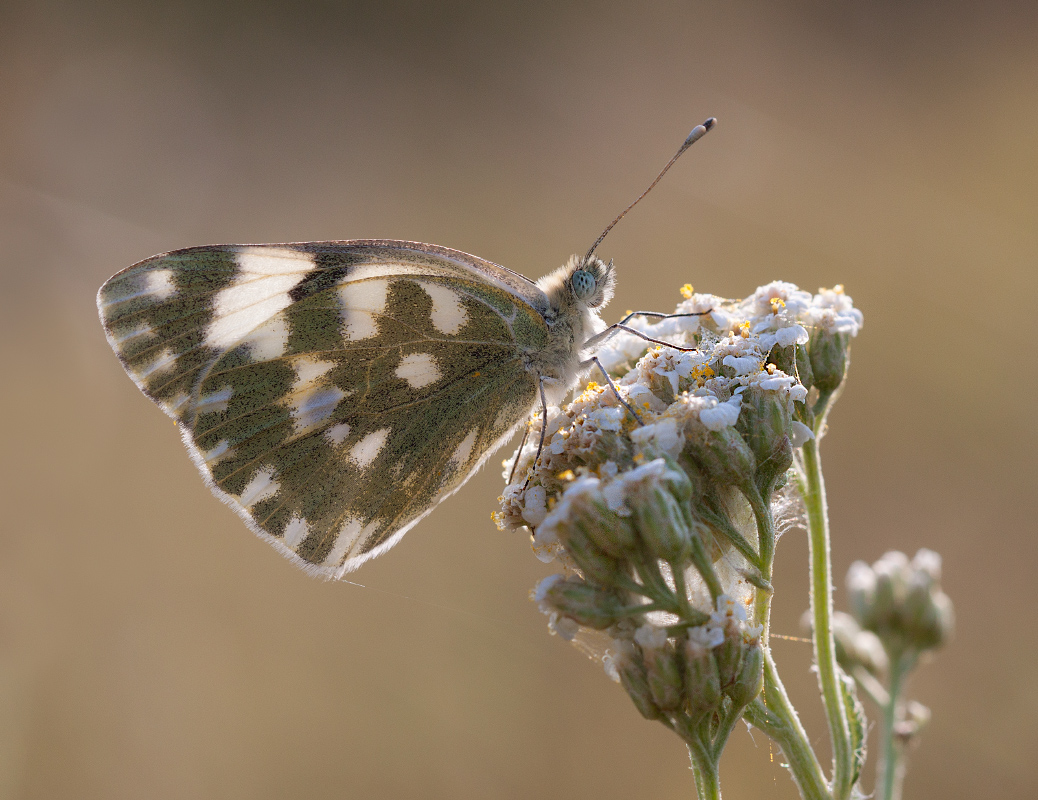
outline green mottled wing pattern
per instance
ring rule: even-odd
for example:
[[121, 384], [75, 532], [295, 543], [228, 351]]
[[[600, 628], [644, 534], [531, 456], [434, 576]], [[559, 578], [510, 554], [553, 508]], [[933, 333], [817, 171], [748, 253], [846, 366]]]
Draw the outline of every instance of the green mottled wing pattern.
[[110, 278], [97, 295], [100, 315], [112, 347], [139, 388], [177, 421], [190, 454], [214, 493], [237, 512], [254, 531], [312, 572], [337, 578], [390, 547], [441, 500], [456, 490], [523, 420], [537, 401], [537, 376], [526, 369], [526, 355], [547, 343], [546, 298], [533, 283], [514, 273], [470, 255], [426, 244], [377, 240], [341, 242], [198, 247], [155, 256]]

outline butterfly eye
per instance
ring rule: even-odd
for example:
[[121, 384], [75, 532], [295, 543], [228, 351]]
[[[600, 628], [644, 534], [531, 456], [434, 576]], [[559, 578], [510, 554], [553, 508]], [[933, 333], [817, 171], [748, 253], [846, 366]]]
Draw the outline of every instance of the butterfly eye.
[[590, 273], [584, 270], [576, 270], [571, 277], [570, 283], [575, 296], [580, 300], [585, 300], [591, 297], [594, 293], [596, 289], [596, 280]]

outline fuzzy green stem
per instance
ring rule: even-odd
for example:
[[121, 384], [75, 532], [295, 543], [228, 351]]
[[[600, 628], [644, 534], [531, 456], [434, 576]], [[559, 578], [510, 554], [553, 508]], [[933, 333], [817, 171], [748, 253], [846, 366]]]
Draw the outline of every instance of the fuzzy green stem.
[[779, 677], [769, 649], [764, 647], [764, 687], [761, 695], [746, 707], [744, 715], [750, 723], [765, 733], [779, 745], [788, 763], [791, 774], [804, 800], [832, 800], [822, 768], [811, 746], [806, 733]]
[[[759, 544], [759, 565], [760, 577], [770, 585], [772, 578], [776, 536], [774, 522], [768, 502], [752, 484], [742, 490], [753, 511], [757, 527]], [[773, 592], [758, 590], [755, 593], [755, 621], [763, 626], [762, 645], [767, 648], [770, 635], [770, 611]]]
[[[692, 562], [706, 584], [711, 595], [712, 600], [716, 602], [717, 597], [724, 593], [720, 582], [702, 542], [697, 535], [692, 538]], [[674, 569], [675, 580], [681, 577], [680, 591], [685, 592], [683, 572], [679, 569]], [[687, 597], [687, 594], [681, 595]]]
[[735, 726], [742, 717], [742, 709], [735, 709], [728, 713], [722, 715], [717, 731], [714, 736], [711, 745], [711, 751], [714, 759], [719, 760], [722, 753]]
[[895, 734], [895, 728], [899, 719], [901, 695], [906, 677], [912, 666], [911, 660], [900, 654], [891, 658], [890, 681], [887, 700], [883, 707], [883, 717], [880, 731], [879, 754], [877, 773], [876, 800], [900, 800], [905, 769], [904, 768], [903, 749]]
[[832, 576], [829, 527], [825, 491], [817, 438], [805, 442], [802, 448], [804, 471], [801, 493], [807, 510], [810, 557], [810, 601], [813, 624], [814, 655], [828, 723], [834, 758], [834, 772], [832, 782], [832, 793], [835, 800], [845, 800], [850, 796], [854, 765], [850, 729], [840, 683], [832, 625], [833, 608], [832, 599]]
[[687, 587], [683, 570], [672, 565], [672, 574], [675, 585], [675, 596], [681, 611], [680, 615], [684, 621], [689, 621], [694, 612], [689, 601]]
[[693, 734], [686, 739], [693, 763], [698, 797], [699, 800], [721, 800], [718, 763], [698, 736]]
[[638, 551], [638, 558], [634, 559], [635, 571], [643, 586], [643, 594], [658, 602], [670, 602], [675, 608], [675, 613], [680, 614], [680, 608], [676, 603], [674, 594], [664, 579], [661, 573], [657, 559], [647, 552], [644, 546], [639, 546]]

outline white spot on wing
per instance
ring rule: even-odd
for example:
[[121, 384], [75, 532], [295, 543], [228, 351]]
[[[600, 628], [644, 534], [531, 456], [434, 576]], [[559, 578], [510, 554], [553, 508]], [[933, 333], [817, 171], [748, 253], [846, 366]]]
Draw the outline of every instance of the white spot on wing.
[[467, 313], [461, 301], [461, 297], [456, 291], [440, 284], [432, 283], [420, 283], [422, 287], [432, 300], [431, 319], [433, 326], [442, 333], [452, 335], [458, 333], [467, 321]]
[[305, 519], [294, 514], [287, 524], [283, 534], [283, 543], [292, 550], [295, 550], [309, 532], [309, 525]]
[[301, 432], [320, 424], [331, 416], [337, 405], [347, 394], [336, 386], [326, 386], [312, 390], [300, 392], [293, 397], [290, 411], [297, 432]]
[[405, 381], [413, 388], [421, 388], [435, 382], [441, 378], [441, 373], [433, 356], [427, 353], [413, 353], [403, 357], [395, 372], [398, 377]]
[[351, 546], [356, 542], [360, 535], [362, 526], [360, 521], [355, 519], [348, 519], [341, 527], [331, 551], [322, 564], [329, 567], [337, 567], [344, 558]]
[[478, 429], [472, 429], [461, 442], [452, 455], [450, 460], [452, 464], [459, 468], [466, 464], [471, 454], [478, 433]]
[[330, 427], [324, 434], [333, 446], [339, 445], [348, 437], [350, 430], [350, 426], [344, 422]]
[[389, 281], [385, 279], [372, 279], [360, 281], [352, 280], [339, 288], [339, 294], [342, 305], [344, 323], [343, 327], [344, 337], [349, 340], [361, 340], [377, 335], [376, 316], [384, 313], [388, 294]]
[[[282, 331], [287, 341], [287, 324], [282, 318], [280, 330], [276, 325], [256, 337], [251, 334], [292, 303], [288, 293], [316, 264], [311, 254], [285, 248], [263, 247], [244, 247], [237, 252], [236, 259], [239, 269], [231, 284], [214, 297], [214, 319], [206, 333], [206, 344], [226, 349], [247, 338], [253, 342], [253, 357], [268, 358], [268, 354], [278, 349]], [[279, 356], [284, 352], [284, 346], [280, 345]]]
[[228, 402], [234, 392], [232, 386], [226, 386], [218, 391], [206, 395], [200, 396], [195, 408], [196, 414], [210, 413], [214, 413], [226, 411], [228, 407]]
[[276, 494], [280, 488], [280, 484], [274, 480], [274, 467], [265, 467], [256, 473], [242, 492], [238, 499], [241, 505], [248, 508]]
[[278, 314], [254, 330], [244, 336], [243, 340], [249, 345], [251, 357], [257, 361], [266, 361], [281, 357], [286, 352], [289, 333], [287, 320], [284, 314]]
[[293, 363], [293, 367], [297, 375], [297, 379], [293, 389], [298, 390], [322, 377], [337, 365], [332, 361], [323, 361], [309, 356], [296, 359]]
[[159, 269], [157, 270], [150, 270], [144, 273], [144, 281], [143, 294], [147, 294], [157, 300], [164, 300], [173, 295], [176, 290], [173, 280], [173, 272], [169, 269]]
[[367, 434], [350, 449], [349, 454], [350, 458], [362, 469], [370, 465], [375, 459], [383, 448], [391, 431], [387, 427]]

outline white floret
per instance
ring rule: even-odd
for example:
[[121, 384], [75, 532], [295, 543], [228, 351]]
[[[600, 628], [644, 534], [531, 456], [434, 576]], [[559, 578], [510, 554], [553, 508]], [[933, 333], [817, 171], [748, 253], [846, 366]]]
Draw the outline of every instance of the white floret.
[[741, 396], [735, 395], [726, 402], [717, 403], [712, 407], [703, 409], [699, 415], [700, 420], [705, 427], [713, 431], [718, 431], [733, 426], [737, 423], [741, 406]]

